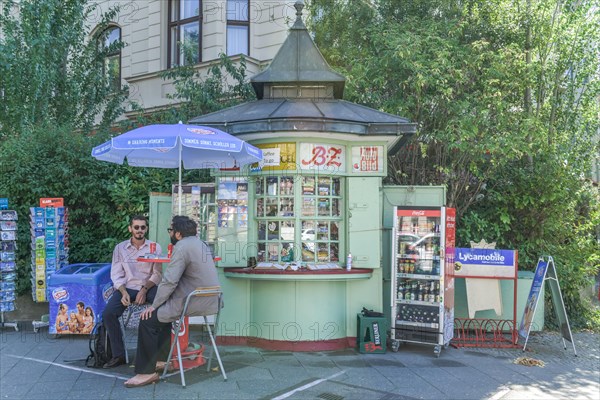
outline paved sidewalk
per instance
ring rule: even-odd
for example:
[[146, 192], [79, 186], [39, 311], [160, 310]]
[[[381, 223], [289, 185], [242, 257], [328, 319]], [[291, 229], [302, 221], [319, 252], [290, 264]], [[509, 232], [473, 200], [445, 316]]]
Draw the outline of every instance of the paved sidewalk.
[[[351, 350], [328, 352], [301, 353], [268, 351], [247, 347], [221, 346], [223, 362], [229, 379], [225, 383], [219, 371], [207, 372], [205, 366], [186, 372], [187, 388], [181, 388], [178, 375], [170, 377], [166, 382], [135, 389], [126, 389], [122, 383], [133, 374], [133, 367], [123, 366], [109, 370], [85, 368], [83, 360], [89, 353], [87, 337], [73, 337], [49, 338], [45, 330], [17, 332], [5, 328], [0, 335], [0, 398], [5, 399], [201, 399], [318, 399], [326, 400], [369, 399], [600, 399], [600, 336], [589, 333], [574, 334], [578, 357], [574, 356], [571, 344], [564, 351], [561, 338], [555, 333], [536, 334], [530, 338], [527, 353], [518, 349], [444, 349], [439, 358], [434, 357], [432, 346], [403, 345], [397, 353], [363, 355]], [[514, 364], [514, 360], [522, 355], [545, 362], [545, 367], [530, 367]], [[192, 331], [191, 341], [198, 341], [200, 333]]]

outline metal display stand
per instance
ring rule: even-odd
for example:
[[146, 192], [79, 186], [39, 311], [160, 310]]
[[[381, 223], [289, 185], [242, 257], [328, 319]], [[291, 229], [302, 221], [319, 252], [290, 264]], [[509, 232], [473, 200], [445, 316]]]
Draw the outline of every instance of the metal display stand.
[[[68, 209], [64, 207], [62, 198], [54, 199], [40, 199], [40, 207], [30, 207], [30, 221], [32, 240], [32, 256], [31, 273], [32, 295], [33, 301], [37, 303], [48, 302], [47, 294], [47, 283], [49, 276], [68, 264], [69, 241], [68, 234]], [[56, 200], [55, 203], [46, 204], [46, 200]]]
[[40, 328], [45, 327], [49, 327], [49, 322], [39, 321], [32, 321], [33, 329], [36, 334]]
[[214, 183], [192, 183], [188, 184], [183, 184], [181, 188], [182, 195], [181, 210], [178, 210], [179, 198], [179, 186], [174, 184], [172, 188], [172, 195], [173, 215], [183, 215], [189, 217], [198, 224], [198, 237], [207, 243], [214, 255], [216, 242], [217, 226], [217, 206], [215, 194], [215, 187]]
[[18, 217], [16, 211], [12, 210], [8, 210], [8, 198], [3, 198], [0, 207], [0, 290], [0, 327], [12, 327], [17, 331], [19, 330], [17, 322], [6, 322], [4, 314], [15, 310], [16, 270], [17, 232], [17, 223]]
[[539, 257], [535, 273], [534, 280], [532, 284], [518, 334], [525, 339], [523, 347], [523, 351], [525, 351], [529, 337], [533, 317], [540, 299], [540, 290], [544, 283], [548, 282], [556, 316], [559, 323], [564, 350], [568, 349], [565, 340], [571, 342], [575, 356], [577, 356], [575, 345], [567, 315], [562, 295], [554, 261], [552, 256]]
[[4, 328], [5, 327], [11, 327], [15, 329], [15, 331], [19, 331], [18, 323], [16, 322], [5, 322], [4, 319], [4, 312], [0, 312], [0, 327]]

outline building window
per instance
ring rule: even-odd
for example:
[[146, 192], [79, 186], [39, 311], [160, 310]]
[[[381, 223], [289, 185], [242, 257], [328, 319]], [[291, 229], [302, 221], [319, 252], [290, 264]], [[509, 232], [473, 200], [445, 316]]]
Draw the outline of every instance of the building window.
[[106, 54], [103, 65], [103, 72], [107, 79], [112, 90], [117, 91], [121, 89], [121, 29], [118, 27], [110, 27], [102, 32], [100, 36], [100, 44], [103, 48], [101, 50], [106, 52]]
[[324, 263], [329, 262], [338, 263], [340, 259], [341, 228], [342, 216], [341, 208], [342, 178], [315, 176], [286, 176], [276, 177], [260, 177], [256, 182], [256, 198], [257, 242], [258, 248], [257, 261], [281, 263], [296, 261], [306, 263]]
[[240, 54], [249, 55], [249, 0], [227, 0], [227, 48], [226, 55], [231, 56]]
[[169, 68], [177, 66], [198, 64], [201, 60], [201, 41], [202, 25], [201, 0], [169, 0], [168, 46], [168, 64]]

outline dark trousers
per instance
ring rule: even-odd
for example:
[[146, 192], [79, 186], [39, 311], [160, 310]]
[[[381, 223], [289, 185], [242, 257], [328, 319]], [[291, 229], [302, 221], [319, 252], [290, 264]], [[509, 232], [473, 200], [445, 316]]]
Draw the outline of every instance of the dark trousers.
[[157, 317], [157, 310], [154, 310], [150, 318], [145, 320], [141, 320], [138, 330], [138, 344], [135, 362], [135, 374], [150, 374], [155, 372], [156, 361], [166, 361], [170, 349], [171, 323], [164, 323], [159, 321]]
[[[113, 294], [109, 300], [102, 314], [104, 324], [109, 338], [113, 357], [125, 357], [125, 350], [123, 337], [118, 318], [124, 313], [126, 307], [121, 303], [122, 295], [117, 289]], [[157, 285], [147, 291], [146, 298], [146, 303], [152, 303], [157, 291]], [[130, 301], [133, 303], [139, 291], [131, 289], [126, 289], [130, 297]]]

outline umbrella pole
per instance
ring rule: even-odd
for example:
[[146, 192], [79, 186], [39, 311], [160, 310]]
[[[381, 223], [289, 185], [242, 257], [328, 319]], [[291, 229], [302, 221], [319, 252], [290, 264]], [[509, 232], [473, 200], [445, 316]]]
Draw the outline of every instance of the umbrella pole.
[[182, 211], [182, 168], [181, 164], [182, 160], [182, 145], [181, 138], [179, 138], [179, 161], [178, 166], [179, 170], [178, 181], [179, 179], [178, 192], [179, 193], [178, 200], [178, 215], [181, 215]]

